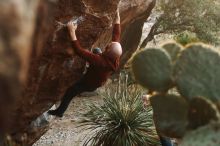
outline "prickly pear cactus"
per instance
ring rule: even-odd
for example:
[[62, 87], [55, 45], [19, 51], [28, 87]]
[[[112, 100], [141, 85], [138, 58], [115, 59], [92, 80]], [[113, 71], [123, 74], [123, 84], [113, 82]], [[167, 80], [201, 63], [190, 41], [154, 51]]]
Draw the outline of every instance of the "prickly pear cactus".
[[169, 42], [164, 44], [163, 43], [162, 48], [163, 48], [167, 51], [170, 56], [173, 63], [177, 60], [178, 56], [183, 49], [184, 48], [180, 45], [174, 42]]
[[149, 89], [151, 91], [158, 91], [163, 92], [168, 90], [172, 85], [172, 69], [171, 60], [168, 54], [163, 49], [155, 48], [150, 48], [141, 51], [134, 56], [132, 63], [132, 70], [135, 78], [138, 83], [144, 87]]
[[211, 122], [211, 121], [215, 121], [219, 120], [220, 116], [217, 108], [214, 103], [213, 103], [209, 100], [205, 98], [200, 97], [196, 97], [192, 99], [189, 104], [188, 118], [189, 122], [188, 128], [191, 129], [195, 129], [199, 127], [203, 126]]
[[216, 104], [217, 107], [220, 112], [220, 102], [219, 100]]
[[157, 128], [158, 133], [169, 137], [178, 138], [182, 137], [184, 135], [187, 128], [188, 122], [187, 120], [188, 104], [185, 100], [184, 98], [178, 96], [172, 95], [156, 95], [152, 97], [151, 96], [150, 100], [153, 110], [153, 114], [156, 130]]
[[220, 123], [218, 122], [219, 123], [215, 122], [217, 123], [213, 123], [206, 125], [208, 126], [202, 127], [185, 135], [180, 146], [220, 146]]
[[194, 97], [205, 97], [209, 98], [213, 101], [217, 101], [220, 100], [220, 76], [219, 78], [220, 72], [220, 54], [214, 49], [209, 46], [202, 44], [194, 44], [187, 46], [185, 50], [181, 52], [181, 54], [176, 63], [174, 70], [174, 77], [176, 81], [177, 88], [181, 95], [189, 99], [191, 99]]

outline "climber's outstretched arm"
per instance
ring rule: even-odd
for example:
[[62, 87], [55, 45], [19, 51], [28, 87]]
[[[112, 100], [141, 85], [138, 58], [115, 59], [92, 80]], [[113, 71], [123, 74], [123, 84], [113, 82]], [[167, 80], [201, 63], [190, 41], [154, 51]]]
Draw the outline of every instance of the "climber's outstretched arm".
[[116, 18], [115, 19], [113, 28], [112, 37], [112, 42], [120, 42], [121, 29], [120, 24], [120, 17], [119, 10], [117, 10]]
[[120, 14], [119, 9], [117, 9], [115, 21], [115, 24], [120, 24]]
[[76, 34], [77, 24], [72, 22], [73, 21], [71, 21], [67, 23], [67, 25], [71, 39], [72, 41], [76, 41], [77, 39]]
[[75, 32], [77, 28], [77, 24], [73, 23], [74, 22], [70, 22], [67, 24], [67, 28], [68, 27], [72, 42], [72, 45], [74, 50], [77, 55], [81, 57], [87, 61], [92, 64], [98, 65], [102, 65], [102, 61], [99, 55], [94, 54], [87, 50], [81, 47], [79, 41], [78, 41], [76, 36], [76, 32]]

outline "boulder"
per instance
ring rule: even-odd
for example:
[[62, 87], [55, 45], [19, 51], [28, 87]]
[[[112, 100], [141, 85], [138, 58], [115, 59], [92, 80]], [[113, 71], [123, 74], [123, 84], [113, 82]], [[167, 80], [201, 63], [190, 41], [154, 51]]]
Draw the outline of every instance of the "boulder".
[[[5, 121], [10, 118], [10, 122], [5, 122], [7, 126], [2, 126], [0, 130], [4, 130], [12, 135], [12, 138], [18, 143], [24, 143], [24, 134], [27, 138], [24, 145], [30, 145], [41, 135], [38, 130], [30, 130], [31, 122], [50, 108], [55, 102], [59, 100], [69, 85], [75, 83], [82, 77], [85, 65], [85, 61], [75, 55], [71, 48], [69, 36], [66, 27], [59, 29], [61, 23], [64, 24], [70, 20], [82, 16], [83, 18], [77, 29], [77, 35], [81, 44], [86, 50], [96, 46], [104, 49], [111, 39], [112, 24], [118, 6], [120, 10], [122, 29], [122, 45], [125, 52], [130, 55], [137, 49], [140, 39], [143, 24], [151, 12], [156, 0], [121, 0], [120, 4], [118, 0], [37, 0], [33, 1], [25, 0], [2, 0], [0, 3], [1, 12], [0, 13], [0, 88], [0, 108], [4, 103], [5, 107], [0, 110], [0, 121]], [[122, 56], [123, 62], [128, 60], [129, 56]], [[134, 44], [127, 45], [132, 39]], [[140, 31], [131, 31], [131, 28], [139, 30]], [[8, 115], [5, 111], [10, 111]], [[129, 41], [125, 40], [130, 37]]]

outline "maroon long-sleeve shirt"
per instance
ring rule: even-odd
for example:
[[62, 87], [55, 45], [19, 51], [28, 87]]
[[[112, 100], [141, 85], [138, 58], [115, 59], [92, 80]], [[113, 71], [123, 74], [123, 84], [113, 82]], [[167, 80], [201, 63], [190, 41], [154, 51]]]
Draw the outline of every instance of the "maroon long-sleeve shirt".
[[[79, 42], [80, 41], [76, 40], [72, 42], [73, 50], [74, 48], [75, 53], [86, 61], [89, 62], [90, 65], [86, 73], [80, 82], [84, 85], [84, 87], [88, 88], [88, 90], [94, 90], [99, 87], [103, 85], [107, 80], [113, 72], [117, 70], [119, 66], [119, 57], [114, 59], [111, 58], [115, 58], [114, 57], [106, 55], [105, 53], [99, 54], [94, 54], [87, 50], [81, 47]], [[121, 31], [120, 24], [114, 24], [112, 36], [112, 41], [115, 42], [120, 42], [120, 37]]]

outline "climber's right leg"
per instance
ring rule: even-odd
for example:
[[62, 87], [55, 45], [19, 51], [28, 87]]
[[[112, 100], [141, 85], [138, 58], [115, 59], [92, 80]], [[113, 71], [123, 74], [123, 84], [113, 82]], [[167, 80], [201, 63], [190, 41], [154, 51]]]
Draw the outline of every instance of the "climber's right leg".
[[58, 116], [58, 117], [62, 117], [64, 113], [68, 107], [72, 99], [79, 94], [85, 91], [85, 89], [81, 83], [80, 82], [75, 84], [74, 85], [67, 89], [63, 97], [59, 106], [56, 110], [50, 110], [47, 112], [51, 115]]

